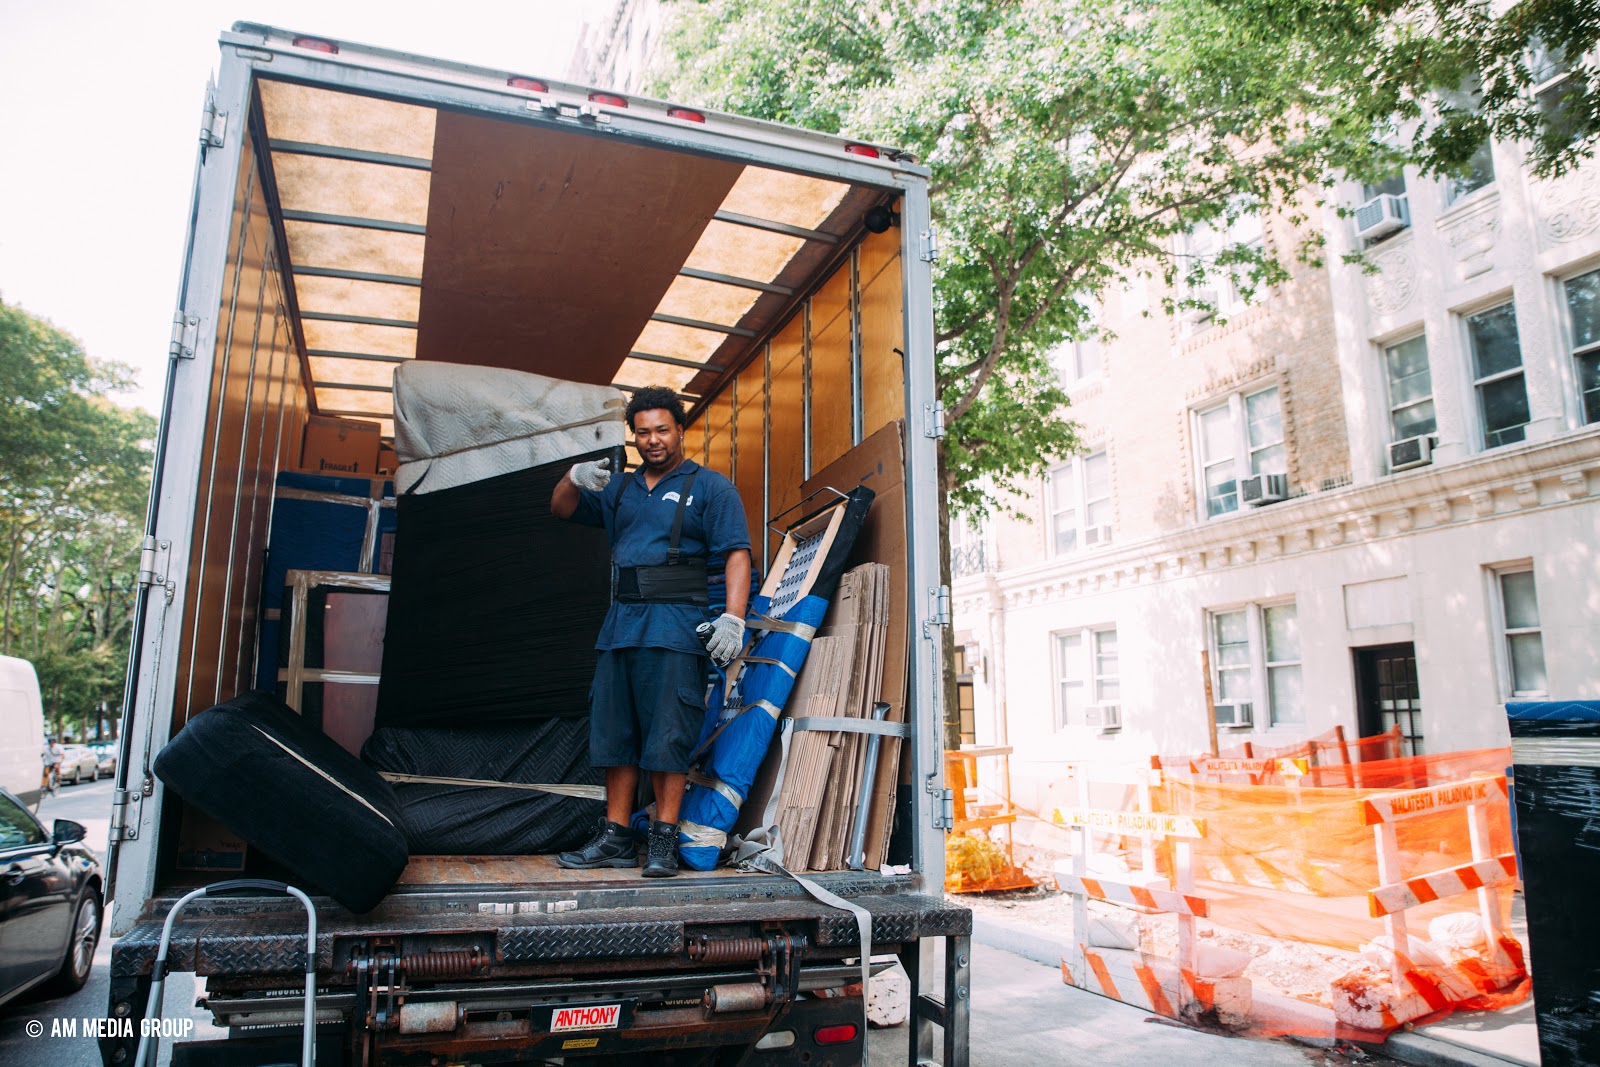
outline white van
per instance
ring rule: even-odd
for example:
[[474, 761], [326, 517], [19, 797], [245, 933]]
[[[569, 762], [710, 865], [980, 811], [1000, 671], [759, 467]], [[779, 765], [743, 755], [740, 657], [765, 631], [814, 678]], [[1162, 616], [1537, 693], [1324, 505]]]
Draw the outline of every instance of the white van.
[[0, 784], [31, 808], [39, 799], [44, 738], [42, 705], [36, 673], [30, 662], [19, 658], [0, 655]]

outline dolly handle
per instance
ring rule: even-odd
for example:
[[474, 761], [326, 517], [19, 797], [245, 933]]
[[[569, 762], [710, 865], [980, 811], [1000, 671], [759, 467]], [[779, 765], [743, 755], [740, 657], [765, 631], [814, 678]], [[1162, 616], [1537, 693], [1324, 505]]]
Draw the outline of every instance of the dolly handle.
[[205, 887], [205, 896], [220, 896], [242, 891], [253, 890], [275, 895], [290, 896], [288, 884], [282, 882], [268, 879], [244, 878], [221, 881]]

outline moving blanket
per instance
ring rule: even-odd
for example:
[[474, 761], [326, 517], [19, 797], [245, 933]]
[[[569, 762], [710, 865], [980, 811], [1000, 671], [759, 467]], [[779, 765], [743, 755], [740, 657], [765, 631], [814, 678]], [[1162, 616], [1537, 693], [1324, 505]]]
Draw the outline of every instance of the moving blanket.
[[[465, 855], [519, 855], [556, 852], [582, 846], [604, 810], [603, 802], [522, 789], [398, 782], [392, 785], [409, 847], [414, 854]], [[588, 766], [588, 721], [574, 718], [553, 718], [533, 722], [465, 728], [380, 728], [366, 741], [362, 760], [380, 772], [524, 783], [600, 784], [603, 773]]]
[[398, 365], [394, 373], [395, 448], [400, 464], [395, 480], [401, 494], [431, 493], [580, 454], [623, 445], [625, 397], [616, 388], [567, 381], [515, 370], [417, 360]]
[[397, 502], [403, 534], [396, 542], [376, 717], [379, 726], [478, 726], [496, 722], [570, 716], [586, 719], [596, 656], [594, 644], [610, 602], [610, 547], [596, 531], [556, 518], [549, 508], [551, 492], [573, 461], [600, 457], [592, 453], [427, 494], [402, 495]]
[[[721, 682], [713, 686], [698, 750], [705, 748], [698, 781], [690, 780], [680, 812], [680, 855], [685, 866], [701, 871], [716, 867], [745, 798], [766, 755], [786, 703], [850, 555], [874, 496], [873, 490], [859, 486], [846, 495], [844, 518], [824, 559], [812, 563], [818, 569], [808, 594], [793, 601], [776, 616], [772, 615], [773, 596], [763, 594], [752, 597], [747, 618], [755, 623], [780, 616], [784, 630], [757, 630], [749, 648], [731, 692]], [[774, 575], [769, 587], [780, 591], [787, 583], [783, 575]]]
[[401, 875], [409, 858], [400, 813], [388, 783], [268, 692], [249, 692], [195, 715], [157, 755], [153, 770], [170, 789], [292, 872], [299, 887], [324, 892], [354, 913], [374, 908]]

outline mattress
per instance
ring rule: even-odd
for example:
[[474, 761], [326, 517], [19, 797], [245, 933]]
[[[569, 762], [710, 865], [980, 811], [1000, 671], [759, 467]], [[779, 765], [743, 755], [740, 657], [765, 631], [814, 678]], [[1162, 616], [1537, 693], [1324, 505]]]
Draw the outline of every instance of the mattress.
[[625, 396], [613, 387], [573, 382], [510, 369], [411, 360], [396, 367], [394, 378], [395, 448], [400, 464], [396, 477], [401, 494], [433, 493], [575, 455], [623, 445]]
[[297, 886], [326, 894], [354, 913], [367, 912], [377, 905], [399, 877], [409, 859], [400, 811], [391, 788], [372, 770], [266, 692], [249, 692], [195, 715], [157, 755], [153, 770], [168, 788], [293, 873]]

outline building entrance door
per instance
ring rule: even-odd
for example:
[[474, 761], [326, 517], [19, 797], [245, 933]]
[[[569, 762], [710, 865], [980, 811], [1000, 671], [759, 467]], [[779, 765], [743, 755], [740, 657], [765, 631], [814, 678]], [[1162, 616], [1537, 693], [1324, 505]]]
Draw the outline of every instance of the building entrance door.
[[1417, 677], [1414, 643], [1354, 649], [1358, 702], [1358, 722], [1362, 736], [1371, 736], [1385, 732], [1399, 725], [1404, 755], [1420, 755], [1423, 751], [1422, 705]]

